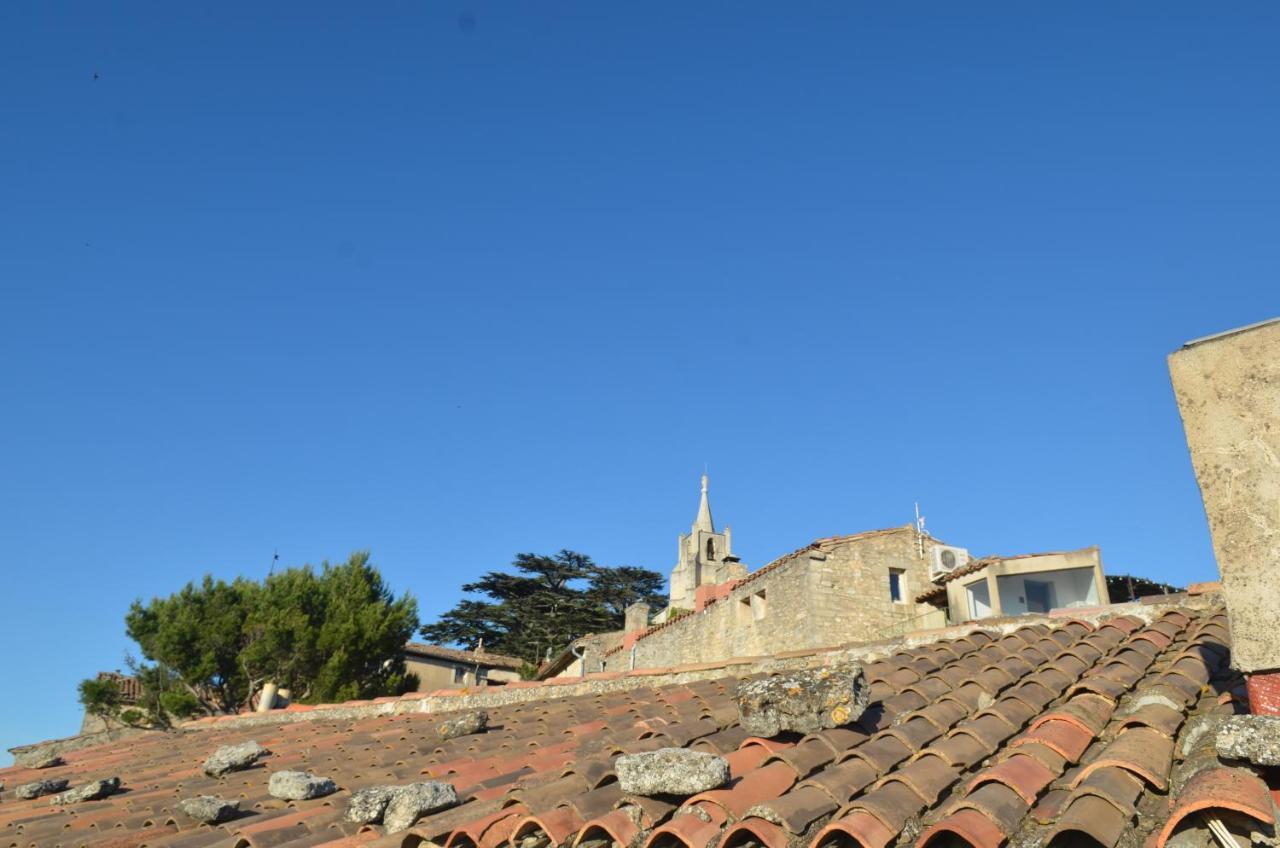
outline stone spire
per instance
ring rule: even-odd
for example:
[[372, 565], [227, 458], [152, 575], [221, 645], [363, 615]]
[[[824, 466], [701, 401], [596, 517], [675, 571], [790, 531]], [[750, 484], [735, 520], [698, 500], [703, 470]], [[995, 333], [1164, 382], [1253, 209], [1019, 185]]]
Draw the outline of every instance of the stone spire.
[[708, 498], [708, 477], [704, 474], [701, 479], [701, 496], [698, 512], [690, 533], [679, 536], [678, 563], [671, 575], [670, 606], [689, 610], [695, 606], [697, 587], [722, 583], [745, 576], [746, 570], [732, 554], [730, 530], [727, 526], [722, 533], [715, 530]]
[[704, 473], [701, 478], [701, 497], [697, 517], [693, 526], [695, 533], [700, 530], [710, 533], [715, 533], [714, 526], [709, 505], [708, 494], [708, 476]]

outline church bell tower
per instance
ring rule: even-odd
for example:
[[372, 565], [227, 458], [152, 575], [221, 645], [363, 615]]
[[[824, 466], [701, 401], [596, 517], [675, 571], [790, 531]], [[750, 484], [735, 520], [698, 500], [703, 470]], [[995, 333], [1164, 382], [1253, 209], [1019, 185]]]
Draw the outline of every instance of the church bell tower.
[[671, 575], [670, 604], [673, 608], [693, 609], [696, 589], [702, 585], [717, 584], [746, 575], [746, 570], [731, 552], [731, 529], [726, 526], [723, 533], [716, 532], [711, 513], [708, 496], [708, 477], [704, 474], [701, 479], [701, 495], [697, 515], [689, 534], [680, 534], [678, 546], [678, 562]]

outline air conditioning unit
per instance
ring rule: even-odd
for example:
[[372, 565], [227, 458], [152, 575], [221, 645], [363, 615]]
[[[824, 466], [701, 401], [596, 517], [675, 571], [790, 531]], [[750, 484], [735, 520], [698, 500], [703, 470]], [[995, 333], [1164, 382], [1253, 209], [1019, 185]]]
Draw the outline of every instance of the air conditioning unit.
[[931, 549], [930, 568], [930, 578], [935, 580], [952, 571], [963, 566], [969, 562], [970, 555], [967, 549], [949, 546], [937, 545]]

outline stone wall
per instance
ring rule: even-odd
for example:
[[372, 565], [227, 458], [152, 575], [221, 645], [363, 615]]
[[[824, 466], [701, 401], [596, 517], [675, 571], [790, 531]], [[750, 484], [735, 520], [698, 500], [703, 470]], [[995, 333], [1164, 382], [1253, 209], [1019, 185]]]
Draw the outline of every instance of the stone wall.
[[[655, 668], [735, 657], [765, 656], [783, 652], [888, 638], [935, 623], [920, 616], [934, 607], [914, 604], [914, 596], [930, 585], [928, 578], [927, 546], [934, 542], [926, 537], [926, 557], [921, 558], [915, 528], [907, 527], [825, 539], [778, 560], [733, 586], [724, 597], [695, 612], [651, 630], [634, 644], [634, 668]], [[632, 667], [631, 652], [624, 649], [607, 657], [606, 671], [624, 671]], [[890, 599], [890, 568], [901, 573], [900, 603]]]
[[571, 646], [571, 653], [579, 656], [570, 660], [564, 668], [548, 676], [552, 678], [576, 678], [589, 674], [604, 671], [607, 665], [607, 652], [621, 645], [624, 635], [622, 631], [600, 634], [590, 634], [575, 641]]
[[1247, 672], [1280, 668], [1280, 481], [1280, 321], [1276, 320], [1189, 343], [1169, 357], [1169, 368], [1207, 518], [1232, 628], [1232, 664]]

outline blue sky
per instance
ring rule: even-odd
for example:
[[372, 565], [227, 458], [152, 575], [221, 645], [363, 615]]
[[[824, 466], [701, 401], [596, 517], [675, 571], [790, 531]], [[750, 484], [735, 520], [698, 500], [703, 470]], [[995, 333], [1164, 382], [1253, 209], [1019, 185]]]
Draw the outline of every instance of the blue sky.
[[1208, 535], [1167, 375], [1165, 356], [1187, 339], [1280, 314], [1279, 8], [1272, 4], [961, 4], [563, 3], [183, 4], [6, 3], [0, 9], [0, 535], [5, 551], [0, 747], [75, 732], [77, 680], [123, 664], [123, 615], [131, 599], [169, 593], [202, 574], [263, 576], [277, 548], [285, 565], [339, 558], [367, 547], [394, 587], [414, 592], [427, 621], [457, 601], [459, 584], [526, 551], [583, 550], [602, 562], [669, 570], [696, 508], [698, 475], [709, 466], [715, 514], [753, 567], [821, 536], [905, 523], [919, 500], [934, 534], [985, 555], [1101, 544], [1106, 568], [1177, 582], [1215, 577]]

